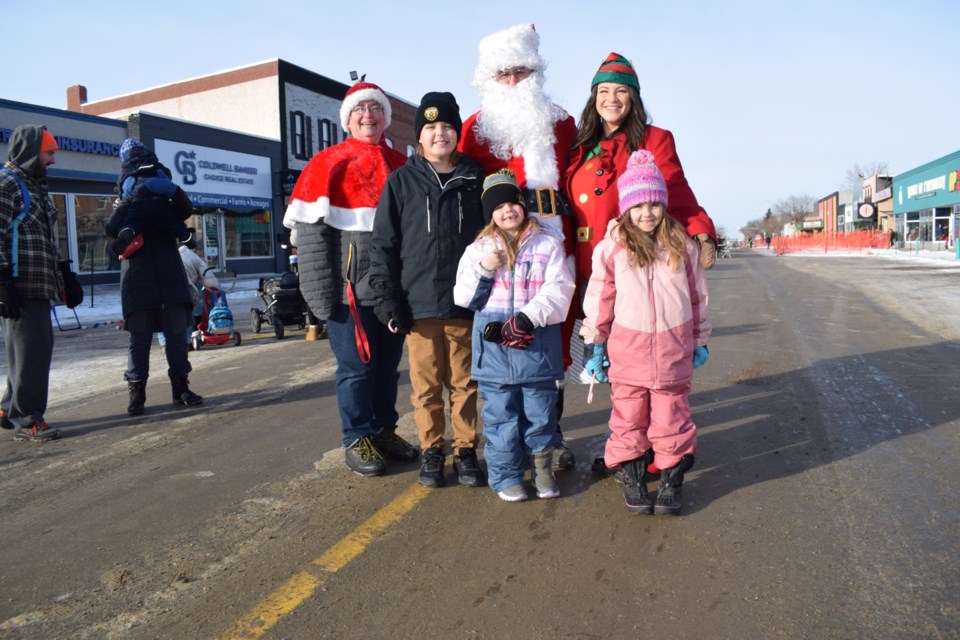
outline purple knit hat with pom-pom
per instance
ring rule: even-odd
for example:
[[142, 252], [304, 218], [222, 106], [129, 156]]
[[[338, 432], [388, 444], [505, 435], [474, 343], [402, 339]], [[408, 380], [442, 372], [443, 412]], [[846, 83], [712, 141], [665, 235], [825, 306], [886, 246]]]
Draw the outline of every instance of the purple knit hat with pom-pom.
[[625, 172], [618, 178], [617, 183], [619, 194], [619, 207], [621, 215], [638, 205], [644, 203], [660, 203], [666, 208], [668, 201], [667, 188], [663, 176], [655, 163], [654, 155], [647, 150], [638, 150], [629, 157]]

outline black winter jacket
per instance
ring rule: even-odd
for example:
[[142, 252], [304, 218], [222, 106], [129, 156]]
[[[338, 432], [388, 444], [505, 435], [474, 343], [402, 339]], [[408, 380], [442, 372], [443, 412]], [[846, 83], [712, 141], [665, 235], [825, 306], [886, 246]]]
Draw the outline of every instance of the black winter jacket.
[[[121, 263], [121, 303], [125, 321], [133, 312], [171, 307], [175, 305], [186, 305], [187, 311], [191, 313], [194, 303], [179, 253], [177, 239], [153, 227], [146, 227], [142, 232], [144, 239], [144, 245]], [[171, 204], [157, 198], [148, 198], [134, 201], [122, 200], [106, 223], [106, 234], [114, 239], [122, 228], [126, 207], [137, 208], [142, 215], [169, 216]]]
[[343, 231], [327, 224], [321, 219], [313, 224], [296, 223], [298, 267], [300, 290], [312, 313], [321, 320], [329, 319], [337, 303], [348, 304], [345, 280], [349, 265], [349, 276], [352, 283], [358, 306], [373, 306], [376, 298], [370, 290], [368, 276], [370, 231]]
[[453, 303], [453, 291], [459, 261], [467, 246], [472, 243], [484, 225], [480, 198], [483, 179], [481, 167], [469, 157], [461, 156], [452, 178], [441, 187], [439, 176], [427, 160], [415, 155], [389, 176], [380, 199], [374, 222], [370, 251], [370, 287], [375, 290], [386, 289], [403, 290], [414, 318], [472, 318], [472, 312]]

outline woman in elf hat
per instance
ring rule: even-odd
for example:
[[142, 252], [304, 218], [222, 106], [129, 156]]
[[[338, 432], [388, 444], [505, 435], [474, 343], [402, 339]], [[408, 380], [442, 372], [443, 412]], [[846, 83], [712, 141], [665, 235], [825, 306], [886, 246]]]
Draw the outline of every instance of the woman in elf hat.
[[[577, 230], [575, 247], [578, 300], [582, 297], [591, 273], [593, 251], [606, 234], [608, 223], [620, 216], [616, 180], [624, 172], [630, 154], [641, 149], [651, 152], [665, 181], [670, 200], [668, 215], [679, 222], [698, 243], [700, 265], [709, 270], [715, 259], [716, 233], [713, 222], [698, 202], [685, 177], [671, 132], [650, 124], [640, 93], [638, 77], [631, 62], [618, 53], [610, 53], [600, 66], [591, 83], [591, 94], [582, 112], [563, 184], [567, 200], [576, 217]], [[600, 382], [606, 382], [605, 368], [609, 363], [601, 345], [596, 345], [584, 371]], [[594, 470], [602, 475], [608, 473], [601, 457], [594, 461]]]
[[[684, 473], [692, 467], [697, 448], [696, 431], [688, 401], [694, 369], [706, 363], [711, 326], [707, 319], [708, 296], [705, 272], [699, 261], [699, 249], [680, 224], [667, 214], [669, 203], [668, 187], [650, 152], [641, 149], [630, 156], [625, 170], [617, 182], [621, 218], [592, 253], [592, 271], [583, 304], [585, 314], [581, 334], [587, 344], [608, 345], [612, 408], [609, 425], [612, 432], [605, 445], [604, 459], [611, 468], [623, 468], [623, 493], [627, 510], [634, 513], [676, 515], [680, 512]], [[661, 469], [659, 492], [655, 501], [648, 495], [645, 476], [652, 464]]]
[[386, 458], [409, 462], [417, 459], [419, 451], [395, 433], [398, 419], [396, 400], [404, 336], [390, 332], [374, 315], [376, 298], [369, 285], [369, 247], [375, 212], [387, 176], [406, 161], [405, 155], [388, 147], [382, 135], [391, 122], [391, 103], [381, 88], [371, 82], [357, 82], [347, 91], [340, 110], [341, 124], [351, 137], [316, 154], [300, 174], [284, 217], [284, 226], [296, 230], [300, 289], [313, 315], [326, 322], [328, 338], [337, 362], [336, 387], [346, 466], [361, 476], [381, 476], [386, 470]]
[[482, 174], [478, 164], [456, 150], [462, 124], [457, 99], [449, 92], [430, 92], [424, 95], [415, 115], [414, 130], [418, 140], [417, 152], [388, 178], [376, 212], [371, 247], [370, 283], [377, 294], [376, 314], [385, 325], [407, 335], [412, 405], [422, 453], [419, 483], [434, 488], [444, 484], [445, 388], [449, 394], [454, 467], [460, 484], [476, 487], [485, 485], [485, 477], [477, 459], [477, 386], [470, 374], [472, 312], [454, 303], [453, 290], [458, 260], [483, 226], [480, 197]]
[[485, 453], [490, 487], [505, 501], [516, 502], [528, 498], [523, 485], [525, 456], [530, 455], [534, 486], [539, 498], [555, 498], [560, 494], [553, 472], [553, 450], [556, 437], [558, 385], [564, 374], [561, 326], [568, 313], [574, 287], [562, 240], [544, 230], [527, 211], [524, 196], [509, 168], [485, 178], [481, 199], [484, 214], [490, 221], [460, 259], [454, 291], [455, 302], [474, 311], [473, 331], [472, 377], [478, 382], [484, 423]]

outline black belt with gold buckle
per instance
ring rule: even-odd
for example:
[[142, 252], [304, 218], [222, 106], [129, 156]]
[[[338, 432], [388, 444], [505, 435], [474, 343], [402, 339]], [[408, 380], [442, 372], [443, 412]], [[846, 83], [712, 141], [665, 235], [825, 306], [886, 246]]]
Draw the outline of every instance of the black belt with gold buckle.
[[536, 214], [541, 218], [549, 218], [558, 215], [570, 215], [562, 194], [552, 187], [541, 187], [533, 189], [528, 188], [524, 190], [525, 201], [528, 211]]

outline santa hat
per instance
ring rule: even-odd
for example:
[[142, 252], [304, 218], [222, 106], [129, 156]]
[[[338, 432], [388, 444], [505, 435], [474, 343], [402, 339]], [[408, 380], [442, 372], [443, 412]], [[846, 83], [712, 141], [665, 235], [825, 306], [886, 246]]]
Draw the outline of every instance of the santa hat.
[[345, 131], [349, 131], [348, 126], [351, 112], [361, 101], [375, 101], [382, 107], [385, 118], [385, 129], [391, 125], [392, 112], [391, 105], [385, 93], [380, 87], [373, 83], [362, 81], [354, 84], [347, 91], [340, 109], [340, 114], [342, 127]]
[[608, 82], [626, 85], [634, 88], [639, 93], [640, 89], [638, 77], [634, 68], [630, 61], [618, 53], [611, 52], [603, 62], [592, 80], [591, 89], [601, 83]]
[[618, 178], [617, 183], [619, 194], [619, 207], [621, 215], [627, 213], [630, 209], [643, 203], [658, 203], [666, 207], [668, 202], [667, 188], [662, 174], [656, 165], [654, 155], [647, 150], [638, 150], [629, 157], [625, 172]]
[[497, 71], [518, 67], [525, 67], [537, 72], [542, 72], [546, 67], [546, 63], [538, 52], [540, 38], [532, 24], [520, 24], [491, 34], [483, 38], [479, 44], [479, 58], [474, 77], [474, 86], [480, 86], [496, 75]]

